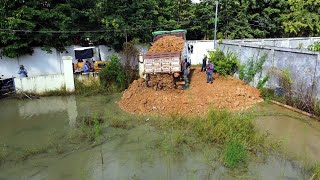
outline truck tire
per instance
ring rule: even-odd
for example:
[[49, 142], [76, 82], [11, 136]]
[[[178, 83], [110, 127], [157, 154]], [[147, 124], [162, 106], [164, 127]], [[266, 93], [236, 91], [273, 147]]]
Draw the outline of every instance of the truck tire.
[[146, 74], [146, 87], [151, 87], [150, 74]]

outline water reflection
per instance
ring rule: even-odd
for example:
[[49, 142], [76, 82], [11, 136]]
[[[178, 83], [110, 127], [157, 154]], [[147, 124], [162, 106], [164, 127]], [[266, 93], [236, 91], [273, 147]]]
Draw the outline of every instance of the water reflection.
[[69, 96], [71, 97], [65, 97], [43, 98], [34, 100], [22, 101], [18, 101], [17, 106], [18, 106], [20, 118], [25, 119], [32, 119], [33, 116], [45, 115], [53, 113], [64, 112], [65, 110], [68, 114], [69, 124], [72, 128], [75, 125], [77, 116], [78, 115], [76, 98], [73, 96]]

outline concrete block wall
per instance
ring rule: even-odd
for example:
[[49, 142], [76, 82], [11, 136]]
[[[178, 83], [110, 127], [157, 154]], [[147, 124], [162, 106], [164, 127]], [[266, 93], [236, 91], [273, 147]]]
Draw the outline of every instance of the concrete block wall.
[[234, 40], [226, 40], [225, 42], [243, 43], [257, 45], [267, 46], [271, 46], [285, 48], [291, 48], [295, 49], [300, 48], [300, 46], [301, 44], [303, 49], [307, 49], [307, 47], [315, 42], [320, 41], [320, 37], [300, 37], [298, 38], [281, 38], [263, 39], [252, 39]]
[[53, 75], [39, 76], [23, 78], [16, 78], [14, 79], [15, 85], [17, 92], [18, 93], [22, 91], [23, 92], [36, 93], [43, 93], [52, 90], [61, 90], [61, 88], [64, 88], [65, 84], [65, 78], [63, 74], [58, 74], [60, 75]]
[[[76, 64], [74, 49], [81, 46], [68, 46], [64, 52], [60, 52], [55, 49], [51, 49], [51, 53], [48, 52], [41, 49], [40, 47], [34, 48], [34, 53], [31, 55], [25, 55], [17, 58], [13, 58], [4, 57], [0, 58], [0, 76], [4, 75], [4, 78], [18, 77], [17, 73], [20, 65], [24, 65], [28, 72], [28, 76], [31, 77], [37, 76], [48, 75], [60, 74], [64, 72], [64, 67], [62, 59], [63, 56], [70, 56], [73, 58], [72, 62]], [[108, 56], [113, 55], [111, 54], [117, 53], [113, 49], [107, 46], [102, 45], [96, 46], [93, 60], [99, 60], [99, 52], [100, 50], [101, 59], [106, 60]]]
[[[263, 78], [268, 74], [271, 76], [266, 84], [267, 87], [274, 89], [279, 87], [279, 82], [278, 78], [277, 73], [284, 69], [288, 69], [294, 82], [293, 85], [294, 89], [299, 92], [305, 93], [310, 92], [313, 88], [313, 93], [320, 99], [320, 53], [304, 50], [286, 48], [267, 46], [259, 45], [251, 43], [235, 42], [228, 41], [223, 43], [219, 45], [219, 48], [226, 53], [228, 50], [233, 52], [237, 54], [239, 58], [239, 62], [242, 64], [246, 64], [252, 57], [256, 59], [263, 56], [265, 53], [268, 56], [264, 64], [261, 76]], [[251, 84], [254, 86], [256, 86], [260, 79], [260, 74], [257, 74]], [[314, 88], [313, 84], [317, 85]]]
[[14, 82], [17, 93], [24, 92], [41, 94], [49, 91], [58, 90], [62, 90], [64, 87], [67, 92], [73, 92], [75, 89], [74, 78], [72, 64], [72, 57], [68, 56], [66, 56], [62, 57], [63, 60], [64, 70], [63, 74], [50, 75], [38, 76], [30, 77], [18, 78], [14, 78]]

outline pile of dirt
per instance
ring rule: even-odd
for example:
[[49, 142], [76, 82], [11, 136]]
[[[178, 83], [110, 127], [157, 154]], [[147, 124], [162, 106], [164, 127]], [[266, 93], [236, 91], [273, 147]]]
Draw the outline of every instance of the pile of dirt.
[[163, 90], [172, 89], [174, 88], [174, 84], [172, 75], [168, 74], [155, 74], [157, 75], [152, 75], [150, 76], [149, 87], [153, 87], [155, 91], [156, 90]]
[[182, 51], [184, 46], [184, 42], [183, 38], [174, 36], [163, 36], [152, 44], [151, 48], [149, 49], [148, 54], [159, 53], [176, 52], [180, 52]]
[[124, 93], [122, 98], [119, 103], [120, 107], [124, 110], [132, 113], [143, 114], [151, 114], [170, 115], [174, 114], [191, 115], [206, 115], [211, 107], [215, 109], [225, 109], [233, 111], [237, 111], [249, 108], [253, 106], [253, 105], [264, 100], [260, 96], [260, 91], [236, 78], [230, 77], [226, 77], [215, 75], [215, 79], [213, 84], [206, 83], [206, 72], [200, 72], [200, 69], [194, 69], [191, 75], [190, 88], [186, 90], [170, 89], [156, 91], [152, 88], [147, 88], [143, 79], [136, 80], [131, 85]]

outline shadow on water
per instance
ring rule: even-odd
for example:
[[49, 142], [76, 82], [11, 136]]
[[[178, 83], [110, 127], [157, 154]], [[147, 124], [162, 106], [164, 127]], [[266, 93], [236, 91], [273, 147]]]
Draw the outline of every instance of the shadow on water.
[[[183, 148], [183, 152], [176, 152], [169, 147], [163, 146], [162, 142], [164, 134], [147, 124], [136, 126], [132, 128], [123, 128], [103, 127], [103, 137], [107, 140], [96, 146], [86, 146], [79, 144], [64, 144], [65, 149], [60, 154], [50, 149], [24, 159], [15, 160], [18, 150], [44, 146], [48, 145], [51, 131], [70, 131], [76, 126], [79, 119], [93, 113], [102, 114], [108, 121], [108, 117], [120, 117], [134, 118], [134, 116], [126, 114], [119, 109], [116, 102], [121, 96], [121, 94], [107, 96], [81, 97], [49, 97], [31, 101], [3, 100], [0, 109], [1, 114], [0, 121], [0, 148], [6, 147], [10, 152], [11, 159], [2, 163], [0, 153], [0, 179], [240, 179], [305, 179], [310, 176], [293, 163], [280, 156], [271, 156], [266, 159], [250, 160], [248, 168], [237, 170], [231, 170], [224, 167], [219, 159], [220, 150], [205, 145], [194, 152]], [[320, 151], [312, 151], [311, 142], [317, 139], [319, 134], [308, 128], [308, 124], [301, 122], [295, 124], [294, 120], [276, 116], [260, 116], [257, 122], [257, 127], [264, 127], [272, 134], [278, 136], [291, 133], [293, 138], [297, 138], [293, 128], [300, 129], [302, 134], [299, 140], [305, 140], [305, 144], [295, 142], [291, 147], [305, 146], [301, 149], [309, 148], [313, 159]], [[257, 107], [264, 111], [271, 110], [278, 112], [277, 107], [269, 106]], [[64, 134], [56, 140], [65, 143], [64, 139], [68, 138], [68, 134]], [[279, 121], [284, 121], [282, 125]]]

